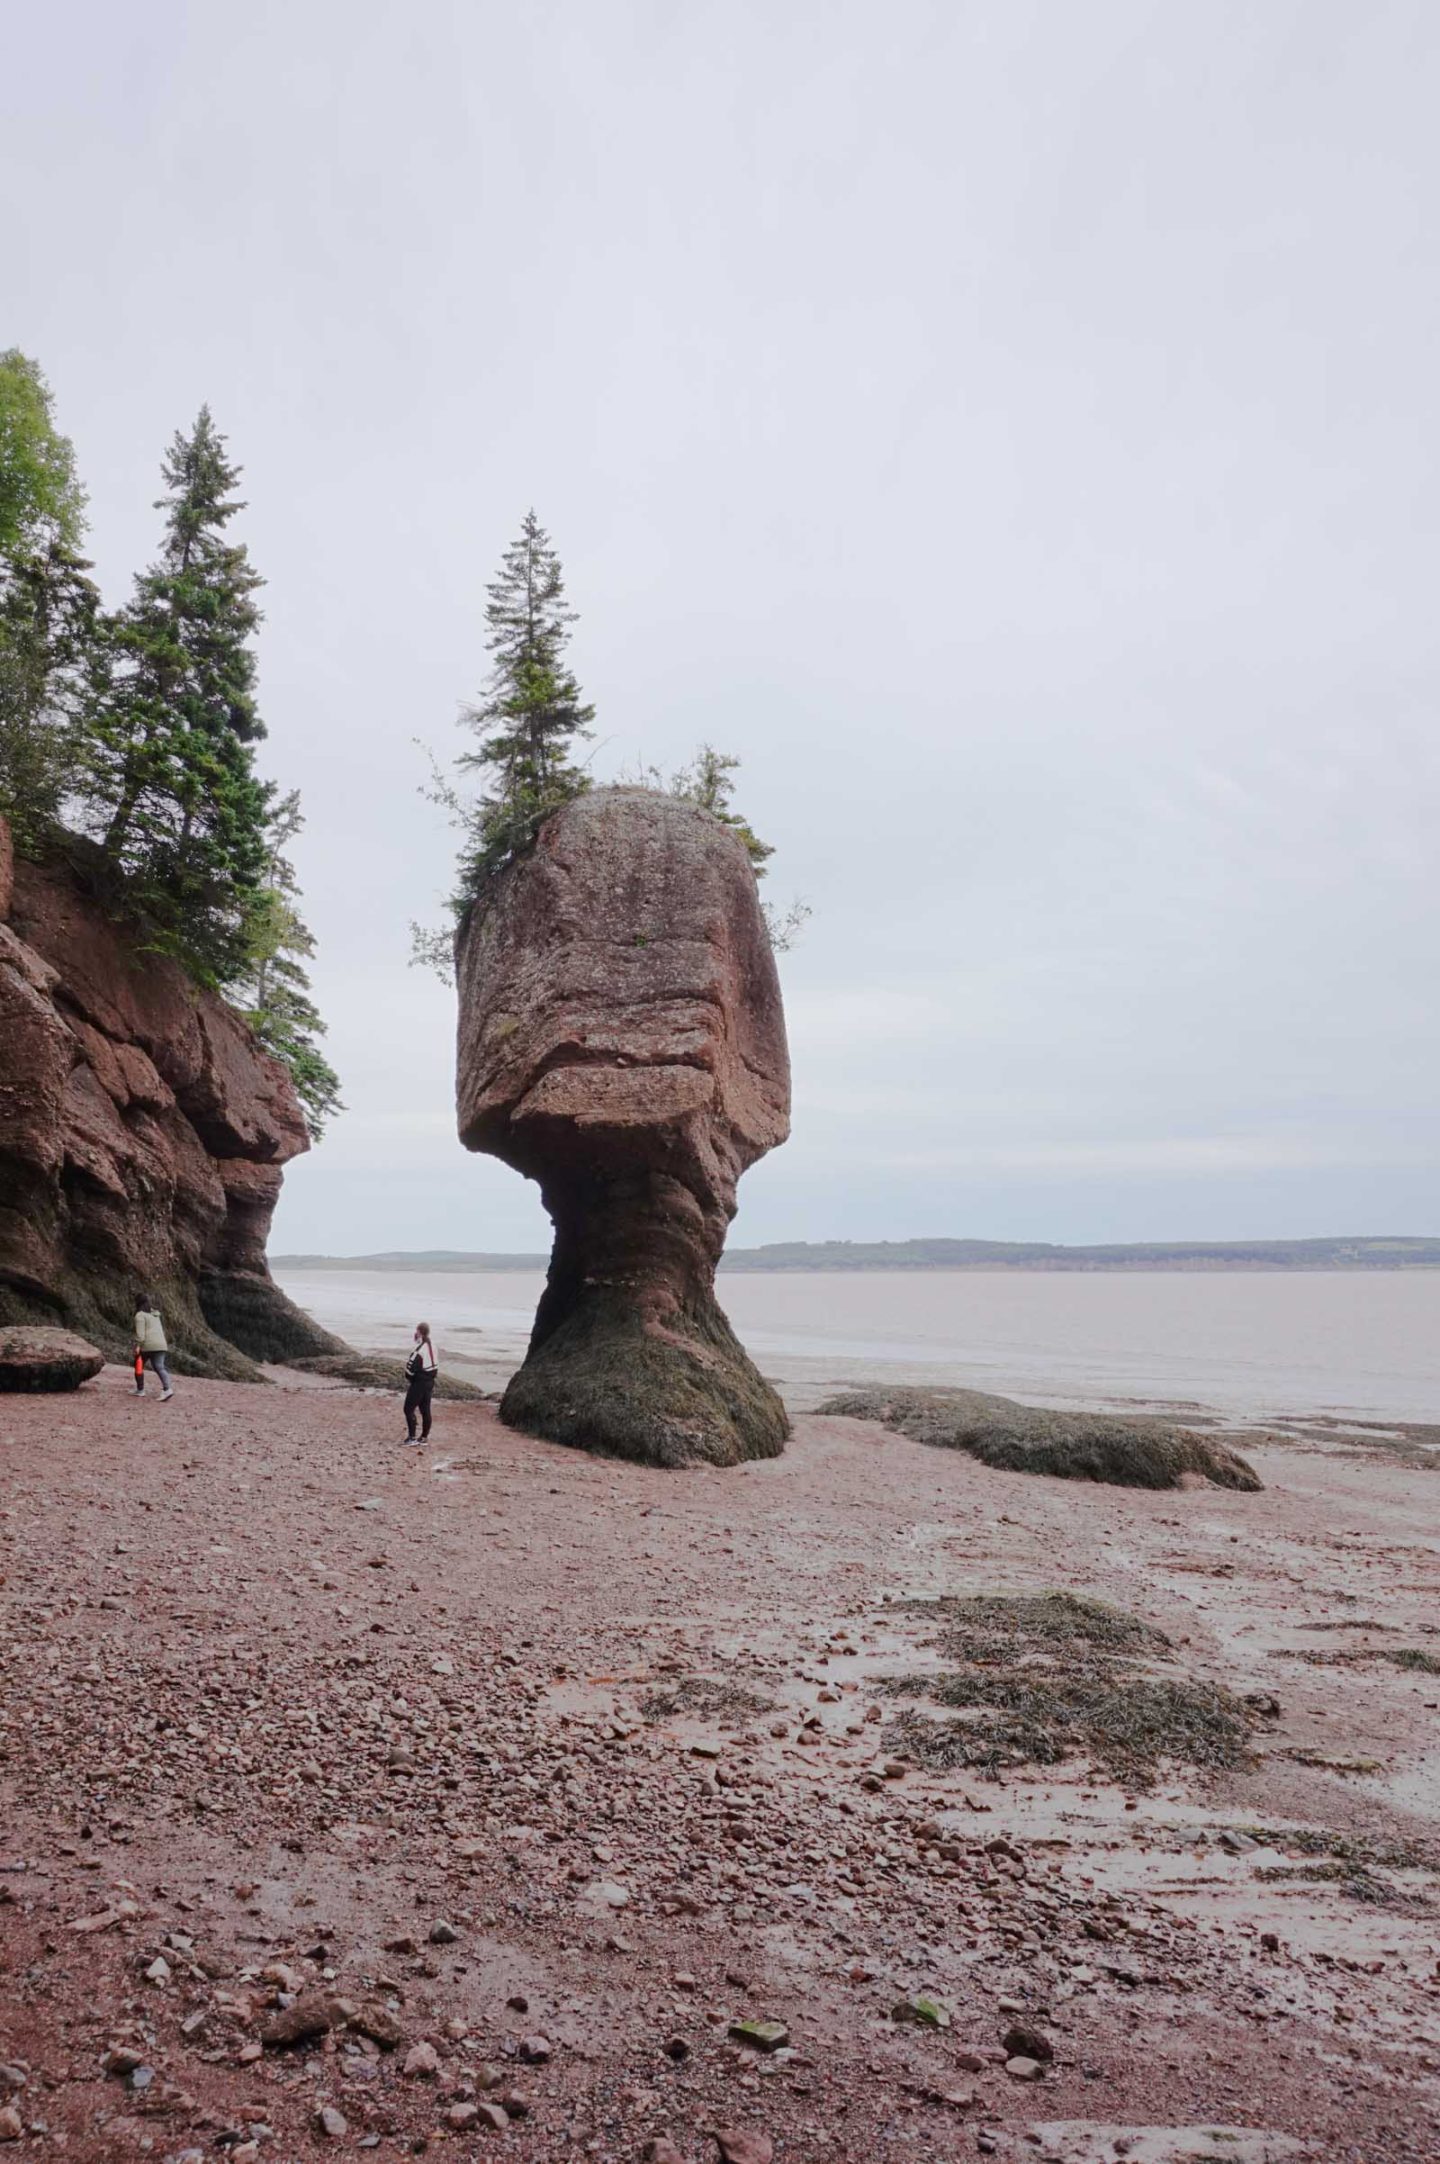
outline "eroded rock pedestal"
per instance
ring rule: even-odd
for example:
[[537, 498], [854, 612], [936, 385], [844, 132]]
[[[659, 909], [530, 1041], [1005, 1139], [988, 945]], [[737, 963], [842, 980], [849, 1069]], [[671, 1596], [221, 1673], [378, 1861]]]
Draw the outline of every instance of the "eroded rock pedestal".
[[194, 1372], [251, 1378], [255, 1362], [342, 1353], [347, 1349], [296, 1309], [270, 1278], [264, 1247], [285, 1163], [309, 1146], [304, 1120], [288, 1075], [223, 999], [195, 987], [176, 962], [144, 952], [136, 935], [104, 910], [87, 884], [84, 852], [43, 866], [13, 859], [6, 823], [0, 819], [0, 1324], [69, 1324], [116, 1359], [128, 1359], [136, 1292], [146, 1288], [160, 1303], [176, 1367]]
[[742, 1349], [714, 1298], [714, 1278], [743, 1170], [788, 1136], [789, 1067], [778, 981], [748, 857], [735, 835], [708, 814], [649, 790], [601, 789], [578, 799], [547, 822], [533, 851], [495, 878], [456, 944], [459, 990], [458, 1115], [461, 1140], [537, 1180], [556, 1231], [553, 1253], [526, 1360], [506, 1391], [501, 1417], [523, 1431], [660, 1465], [727, 1464], [779, 1453], [789, 1429], [782, 1403]]

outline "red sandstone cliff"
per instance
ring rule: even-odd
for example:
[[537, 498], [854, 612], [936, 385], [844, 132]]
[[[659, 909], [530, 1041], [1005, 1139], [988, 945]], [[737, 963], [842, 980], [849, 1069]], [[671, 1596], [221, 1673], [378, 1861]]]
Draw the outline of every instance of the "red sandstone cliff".
[[83, 874], [64, 863], [41, 866], [13, 858], [6, 822], [0, 819], [0, 1321], [60, 1321], [82, 1331], [113, 1356], [127, 1355], [136, 1287], [152, 1289], [162, 1305], [178, 1367], [236, 1377], [254, 1374], [252, 1359], [312, 1357], [344, 1350], [289, 1303], [270, 1278], [264, 1249], [286, 1162], [309, 1147], [304, 1118], [286, 1072], [223, 999], [196, 988], [176, 962], [143, 952], [134, 933], [105, 913], [87, 889]]

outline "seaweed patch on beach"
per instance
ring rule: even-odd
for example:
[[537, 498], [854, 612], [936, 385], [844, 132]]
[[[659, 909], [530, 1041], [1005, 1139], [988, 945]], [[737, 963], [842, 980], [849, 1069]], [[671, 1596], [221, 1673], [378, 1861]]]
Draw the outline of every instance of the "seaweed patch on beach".
[[1420, 1647], [1380, 1647], [1326, 1651], [1308, 1648], [1277, 1648], [1275, 1657], [1300, 1661], [1312, 1667], [1346, 1667], [1378, 1662], [1406, 1671], [1440, 1676], [1440, 1656]]
[[646, 1694], [640, 1702], [640, 1712], [648, 1724], [686, 1715], [693, 1715], [719, 1720], [741, 1720], [773, 1709], [775, 1701], [738, 1684], [692, 1673]]
[[1245, 1702], [1222, 1685], [1152, 1672], [1172, 1651], [1170, 1640], [1154, 1626], [1096, 1600], [1059, 1591], [1041, 1595], [981, 1595], [908, 1604], [935, 1615], [941, 1627], [934, 1646], [959, 1668], [884, 1677], [878, 1687], [888, 1697], [922, 1698], [958, 1719], [906, 1707], [886, 1729], [886, 1742], [931, 1768], [961, 1768], [998, 1777], [1008, 1767], [1058, 1764], [1075, 1757], [1135, 1786], [1150, 1785], [1164, 1762], [1181, 1763], [1212, 1772], [1247, 1766], [1253, 1714]]

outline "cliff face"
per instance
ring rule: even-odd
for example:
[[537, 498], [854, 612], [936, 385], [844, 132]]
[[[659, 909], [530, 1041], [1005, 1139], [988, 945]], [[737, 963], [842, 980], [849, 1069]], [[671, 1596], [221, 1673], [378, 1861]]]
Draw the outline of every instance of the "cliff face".
[[461, 1139], [537, 1180], [556, 1230], [553, 1255], [526, 1362], [505, 1393], [502, 1418], [550, 1438], [662, 1464], [725, 1463], [778, 1453], [789, 1428], [781, 1403], [745, 1355], [714, 1299], [713, 1282], [743, 1170], [788, 1136], [789, 1067], [778, 981], [749, 860], [735, 835], [704, 812], [650, 791], [605, 788], [581, 797], [547, 822], [533, 851], [499, 875], [459, 940], [458, 1116]]
[[0, 820], [0, 1321], [64, 1322], [82, 1331], [114, 1357], [128, 1356], [135, 1290], [145, 1286], [160, 1300], [178, 1367], [236, 1378], [253, 1374], [252, 1359], [314, 1356], [341, 1349], [293, 1306], [270, 1280], [264, 1249], [285, 1163], [309, 1146], [303, 1116], [286, 1073], [222, 999], [196, 988], [176, 963], [140, 952], [133, 936], [104, 913], [69, 867], [16, 861]]

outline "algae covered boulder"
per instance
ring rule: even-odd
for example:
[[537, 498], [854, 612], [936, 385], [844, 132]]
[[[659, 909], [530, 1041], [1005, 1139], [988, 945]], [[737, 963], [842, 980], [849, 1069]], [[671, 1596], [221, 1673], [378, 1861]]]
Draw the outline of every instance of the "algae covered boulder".
[[789, 1429], [782, 1403], [742, 1349], [714, 1298], [714, 1277], [744, 1169], [788, 1136], [789, 1066], [778, 980], [751, 864], [737, 836], [709, 813], [655, 791], [605, 788], [584, 795], [547, 820], [533, 849], [498, 874], [474, 906], [456, 944], [459, 993], [458, 1120], [461, 1140], [537, 1181], [555, 1229], [553, 1253], [526, 1360], [504, 1395], [501, 1418], [530, 1434], [658, 1465], [728, 1464], [779, 1453]]
[[1236, 1490], [1258, 1491], [1263, 1483], [1243, 1457], [1208, 1436], [1148, 1418], [1028, 1407], [1000, 1396], [968, 1390], [896, 1386], [852, 1392], [833, 1397], [819, 1408], [822, 1413], [875, 1421], [920, 1443], [963, 1451], [995, 1468], [1152, 1489], [1175, 1488], [1191, 1477]]
[[40, 1326], [24, 1326], [0, 1330], [0, 1392], [56, 1392], [73, 1390], [102, 1371], [105, 1356], [79, 1335], [63, 1329]]

